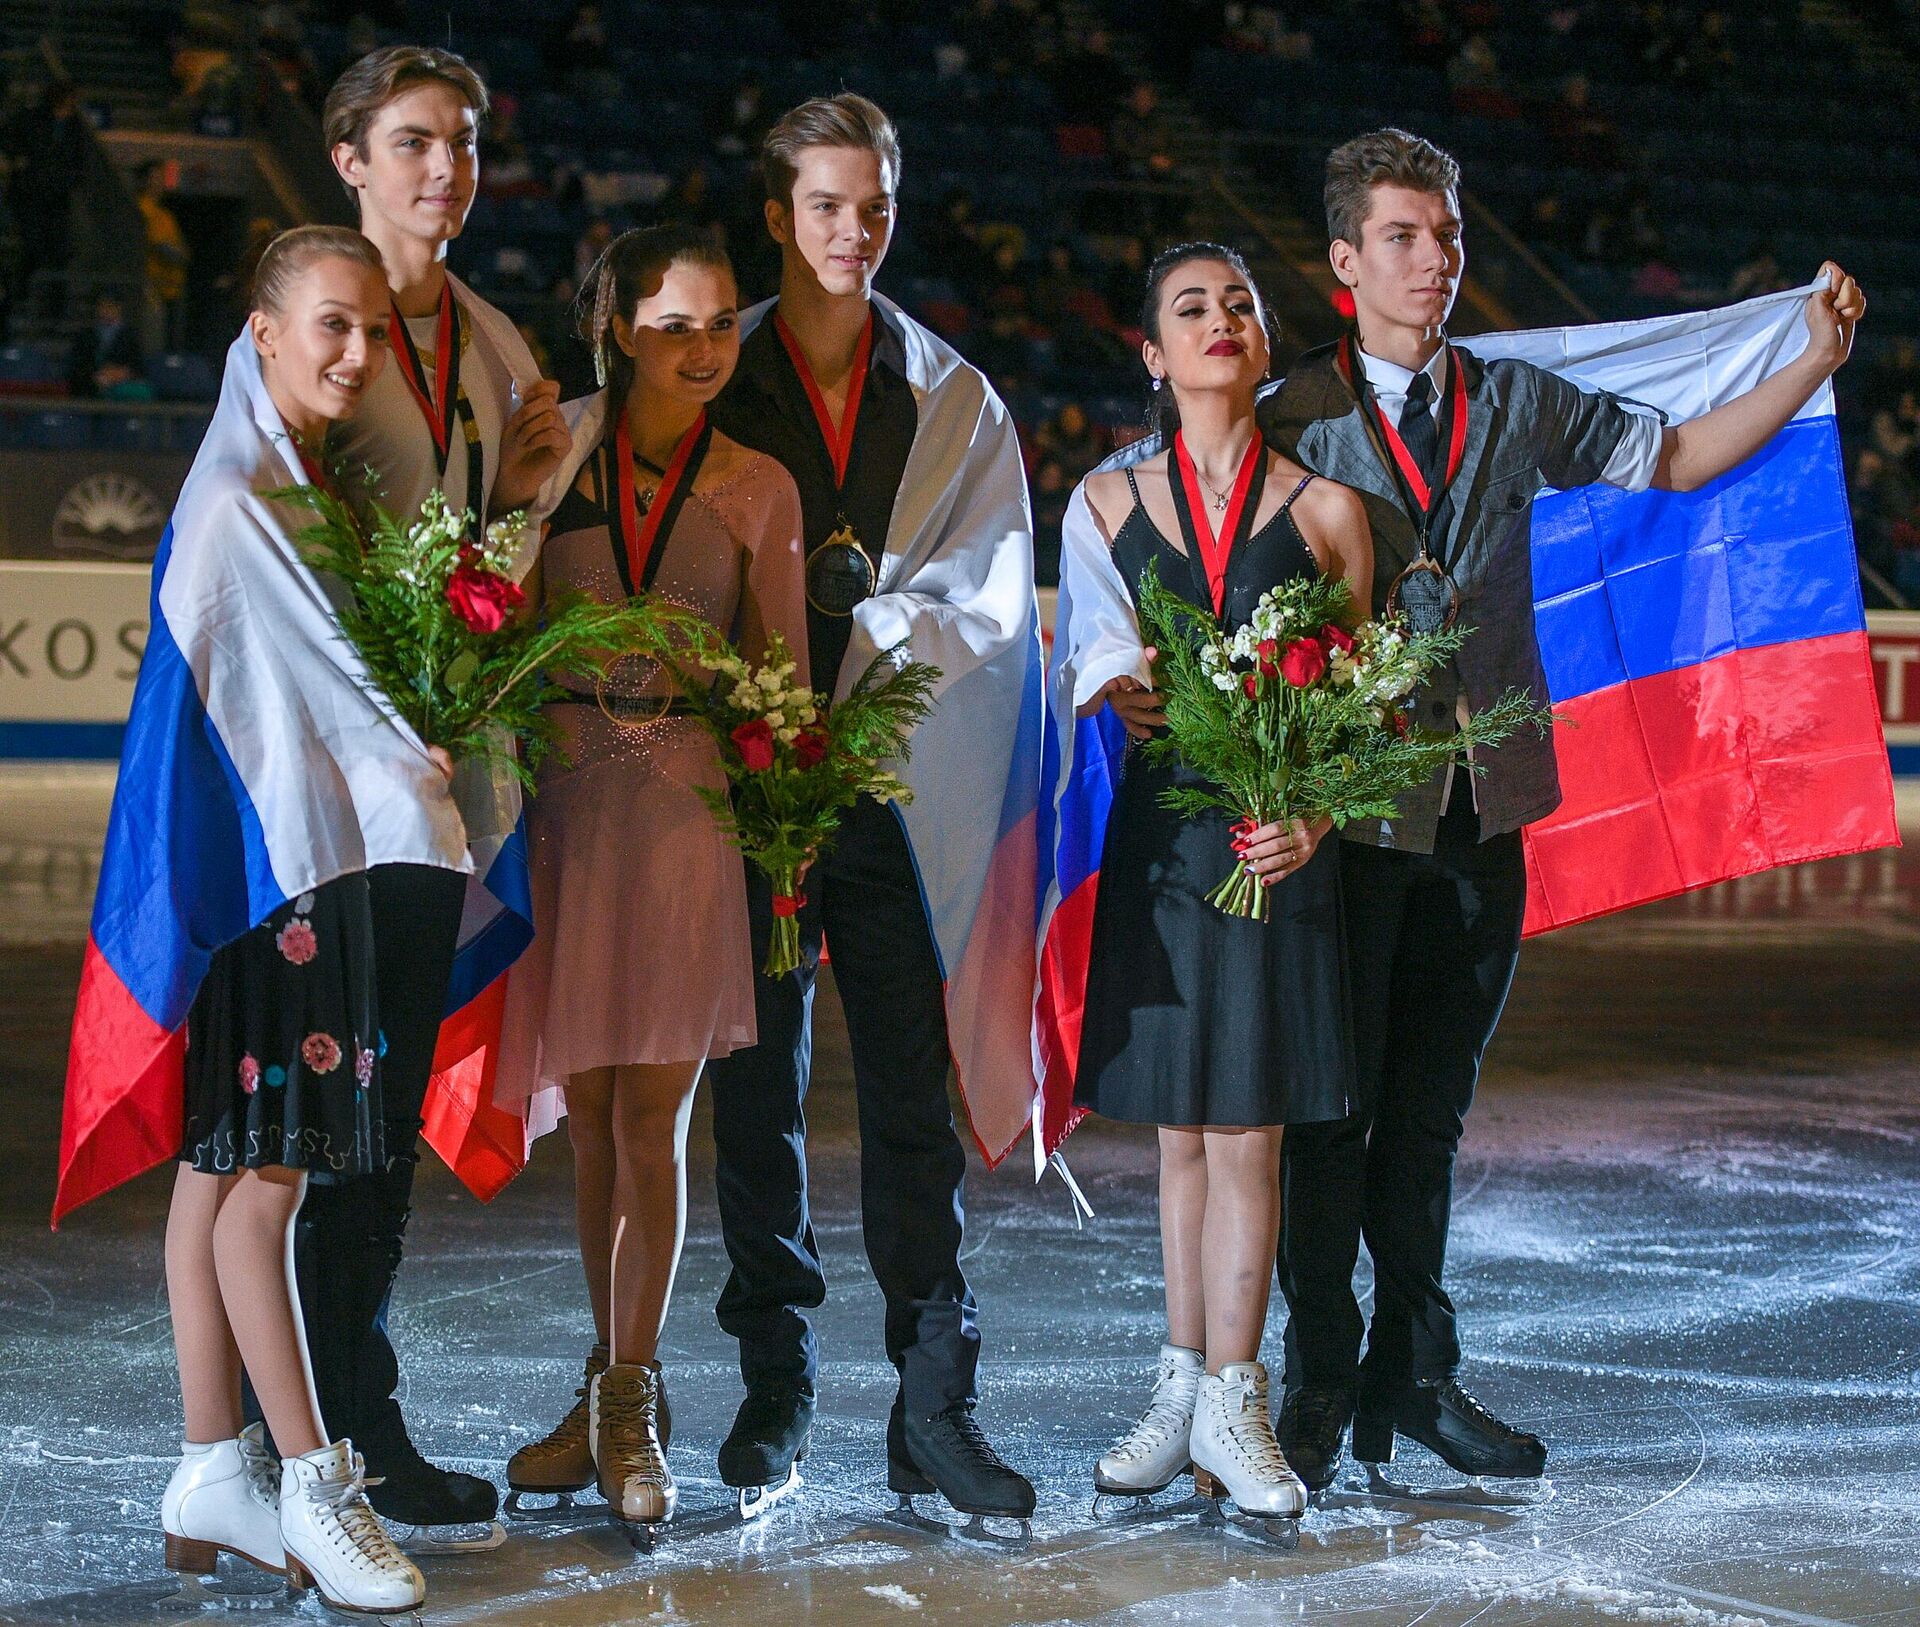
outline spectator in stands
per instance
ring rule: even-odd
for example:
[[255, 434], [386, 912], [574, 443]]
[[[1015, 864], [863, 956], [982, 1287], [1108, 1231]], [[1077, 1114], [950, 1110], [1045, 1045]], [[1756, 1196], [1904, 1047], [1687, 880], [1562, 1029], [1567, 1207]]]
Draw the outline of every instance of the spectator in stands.
[[75, 336], [69, 372], [69, 389], [76, 397], [149, 398], [152, 392], [145, 379], [145, 356], [138, 333], [126, 317], [123, 301], [113, 290], [103, 290], [96, 296], [93, 321]]
[[772, 121], [766, 106], [764, 80], [758, 71], [750, 68], [709, 110], [708, 133], [715, 151], [730, 157], [741, 157], [755, 152]]
[[1129, 78], [1115, 56], [1110, 35], [1104, 28], [1088, 29], [1077, 49], [1063, 53], [1056, 63], [1051, 83], [1065, 123], [1105, 127], [1125, 92]]
[[1780, 267], [1771, 244], [1764, 240], [1756, 243], [1748, 257], [1734, 272], [1730, 280], [1727, 298], [1735, 302], [1790, 288], [1795, 285]]
[[1069, 490], [1105, 456], [1108, 449], [1105, 438], [1092, 424], [1084, 407], [1074, 400], [1063, 404], [1055, 415], [1041, 426], [1035, 435], [1036, 446], [1042, 458], [1056, 460], [1063, 466]]
[[1061, 531], [1067, 506], [1077, 481], [1057, 456], [1042, 454], [1034, 471], [1030, 493], [1034, 524], [1036, 583], [1041, 586], [1058, 586]]
[[1592, 105], [1591, 83], [1586, 74], [1577, 72], [1567, 76], [1560, 84], [1558, 95], [1544, 112], [1543, 121], [1559, 153], [1567, 162], [1600, 172], [1618, 169], [1620, 162], [1617, 130], [1612, 120]]
[[190, 253], [180, 223], [165, 201], [167, 190], [167, 166], [156, 160], [143, 165], [139, 173], [140, 190], [138, 200], [146, 237], [145, 275], [146, 297], [143, 331], [149, 350], [179, 350], [184, 343], [184, 320]]
[[1126, 173], [1142, 179], [1163, 179], [1171, 175], [1175, 166], [1170, 152], [1171, 132], [1159, 109], [1158, 90], [1150, 80], [1135, 81], [1109, 129], [1109, 152]]
[[[92, 137], [80, 109], [77, 89], [68, 81], [56, 80], [47, 85], [37, 105], [13, 117], [0, 134], [0, 144], [12, 164], [7, 198], [21, 237], [20, 310], [30, 321], [41, 315], [57, 315], [65, 303], [67, 270], [72, 252], [71, 207], [76, 188], [86, 172]], [[36, 291], [34, 283], [43, 272], [50, 287]]]
[[1492, 46], [1484, 34], [1475, 33], [1468, 36], [1447, 64], [1446, 73], [1454, 110], [1465, 115], [1500, 120], [1518, 118], [1520, 110], [1518, 104], [1507, 88], [1504, 75]]
[[1859, 555], [1868, 572], [1868, 585], [1881, 602], [1906, 601], [1898, 608], [1911, 608], [1920, 601], [1920, 483], [1902, 459], [1888, 457], [1875, 446], [1864, 447], [1854, 459], [1849, 484]]
[[577, 7], [555, 52], [556, 63], [571, 94], [591, 103], [616, 100], [622, 94], [619, 76], [611, 71], [609, 60], [609, 38], [599, 5], [589, 0]]
[[612, 227], [605, 219], [597, 218], [590, 221], [575, 244], [573, 252], [573, 280], [576, 287], [583, 286], [613, 237]]

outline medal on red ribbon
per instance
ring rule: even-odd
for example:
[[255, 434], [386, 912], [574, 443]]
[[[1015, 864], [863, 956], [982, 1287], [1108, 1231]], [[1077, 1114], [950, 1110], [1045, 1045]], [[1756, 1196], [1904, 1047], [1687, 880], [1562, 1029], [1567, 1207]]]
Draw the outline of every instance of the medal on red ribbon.
[[1370, 441], [1396, 486], [1417, 538], [1416, 557], [1393, 582], [1387, 596], [1387, 611], [1404, 615], [1414, 632], [1436, 632], [1452, 625], [1459, 608], [1459, 588], [1432, 550], [1431, 531], [1442, 504], [1462, 465], [1468, 425], [1465, 373], [1460, 356], [1447, 346], [1448, 381], [1442, 418], [1436, 429], [1448, 452], [1444, 475], [1438, 486], [1433, 488], [1395, 426], [1381, 410], [1366, 379], [1353, 334], [1344, 335], [1336, 352], [1336, 366], [1356, 397]]
[[465, 342], [464, 318], [449, 281], [444, 279], [436, 319], [431, 394], [428, 385], [428, 372], [397, 305], [392, 307], [389, 334], [396, 366], [424, 419], [433, 441], [443, 488], [456, 439], [465, 441], [467, 476], [464, 504], [478, 513], [483, 505], [482, 453], [478, 425], [460, 382], [461, 352]]
[[[850, 616], [855, 606], [871, 595], [877, 579], [874, 565], [843, 511], [830, 535], [807, 555], [804, 590], [810, 604], [823, 614], [840, 617]], [[837, 493], [844, 486], [871, 356], [875, 318], [870, 314], [855, 351], [844, 409], [837, 425], [800, 345], [783, 317], [776, 312], [772, 322], [806, 393], [829, 456]]]

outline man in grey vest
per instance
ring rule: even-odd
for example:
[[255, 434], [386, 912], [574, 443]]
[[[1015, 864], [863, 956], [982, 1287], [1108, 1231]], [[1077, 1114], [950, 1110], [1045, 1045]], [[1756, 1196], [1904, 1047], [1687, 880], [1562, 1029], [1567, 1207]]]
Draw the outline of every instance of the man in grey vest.
[[[1333, 1482], [1350, 1418], [1356, 1459], [1389, 1461], [1396, 1434], [1423, 1443], [1461, 1473], [1538, 1477], [1547, 1459], [1543, 1442], [1496, 1419], [1454, 1377], [1462, 1356], [1443, 1275], [1455, 1154], [1480, 1067], [1514, 972], [1527, 894], [1520, 829], [1560, 803], [1552, 739], [1526, 731], [1479, 759], [1483, 777], [1451, 769], [1401, 799], [1397, 818], [1343, 831], [1342, 860], [1359, 1097], [1345, 1121], [1291, 1127], [1285, 1141], [1279, 1279], [1290, 1309], [1279, 1439], [1297, 1473], [1316, 1491]], [[1829, 262], [1825, 289], [1808, 300], [1809, 346], [1800, 358], [1735, 401], [1677, 426], [1514, 359], [1481, 363], [1446, 344], [1444, 329], [1465, 265], [1455, 160], [1425, 140], [1388, 128], [1353, 139], [1329, 155], [1325, 195], [1334, 270], [1355, 297], [1356, 329], [1336, 345], [1303, 356], [1261, 408], [1264, 432], [1308, 468], [1360, 491], [1374, 532], [1374, 613], [1392, 594], [1412, 618], [1457, 616], [1475, 630], [1458, 657], [1418, 698], [1418, 722], [1441, 729], [1515, 687], [1547, 700], [1533, 616], [1529, 512], [1539, 490], [1604, 482], [1629, 489], [1691, 490], [1738, 466], [1763, 446], [1846, 358], [1864, 301], [1854, 281]], [[1365, 1329], [1351, 1283], [1363, 1235], [1375, 1268], [1375, 1312]]]

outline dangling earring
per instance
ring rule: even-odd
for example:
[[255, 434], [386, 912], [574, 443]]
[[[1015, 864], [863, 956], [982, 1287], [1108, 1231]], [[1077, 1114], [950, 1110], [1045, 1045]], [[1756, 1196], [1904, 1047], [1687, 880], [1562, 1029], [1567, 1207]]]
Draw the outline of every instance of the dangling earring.
[[1162, 387], [1164, 380], [1162, 376], [1154, 375], [1151, 380], [1151, 387], [1153, 391], [1158, 392]]

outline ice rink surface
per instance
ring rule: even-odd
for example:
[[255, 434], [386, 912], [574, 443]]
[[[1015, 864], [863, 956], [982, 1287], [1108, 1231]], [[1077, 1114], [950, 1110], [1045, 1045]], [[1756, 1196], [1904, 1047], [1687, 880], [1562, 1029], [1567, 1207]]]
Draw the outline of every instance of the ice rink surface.
[[[1530, 943], [1461, 1156], [1450, 1272], [1468, 1347], [1467, 1381], [1496, 1409], [1550, 1441], [1549, 1481], [1532, 1488], [1466, 1485], [1418, 1448], [1402, 1447], [1396, 1496], [1344, 1487], [1307, 1518], [1298, 1551], [1285, 1554], [1187, 1509], [1116, 1525], [1090, 1517], [1091, 1464], [1142, 1405], [1162, 1329], [1151, 1142], [1091, 1124], [1068, 1145], [1096, 1217], [1078, 1230], [1061, 1183], [1017, 1158], [970, 1181], [967, 1266], [983, 1308], [983, 1419], [1005, 1454], [1040, 1482], [1040, 1508], [1025, 1552], [984, 1551], [888, 1523], [881, 1436], [893, 1385], [879, 1347], [880, 1300], [861, 1256], [849, 1074], [836, 1008], [824, 998], [813, 1127], [816, 1221], [830, 1270], [820, 1417], [802, 1496], [758, 1525], [738, 1527], [711, 1461], [740, 1393], [731, 1348], [711, 1316], [725, 1267], [713, 1210], [708, 1125], [696, 1120], [688, 1249], [663, 1353], [673, 1397], [682, 1518], [652, 1557], [603, 1526], [515, 1528], [496, 1552], [425, 1558], [430, 1623], [1192, 1623], [1333, 1620], [1362, 1627], [1634, 1622], [1696, 1627], [1920, 1621], [1920, 868], [1910, 850], [1775, 874]], [[93, 781], [0, 774], [0, 1287], [0, 1623], [325, 1620], [316, 1602], [290, 1607], [277, 1584], [234, 1576], [226, 1602], [188, 1602], [160, 1566], [158, 1503], [178, 1445], [179, 1411], [159, 1260], [165, 1179], [150, 1176], [47, 1232], [65, 1041], [99, 820]], [[432, 1455], [499, 1479], [507, 1454], [568, 1404], [591, 1333], [570, 1227], [568, 1152], [560, 1135], [491, 1208], [474, 1203], [436, 1166], [424, 1181], [394, 1318], [415, 1432]]]

